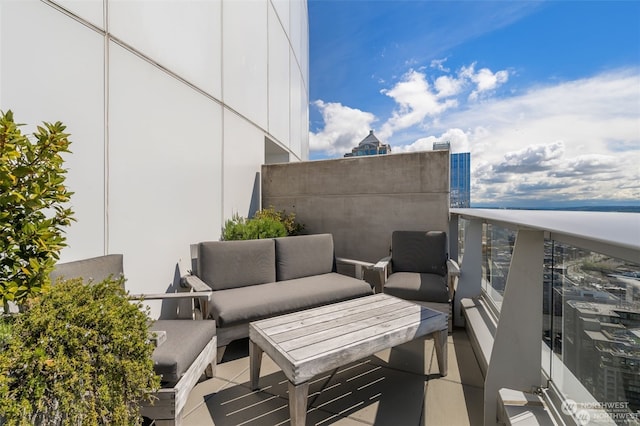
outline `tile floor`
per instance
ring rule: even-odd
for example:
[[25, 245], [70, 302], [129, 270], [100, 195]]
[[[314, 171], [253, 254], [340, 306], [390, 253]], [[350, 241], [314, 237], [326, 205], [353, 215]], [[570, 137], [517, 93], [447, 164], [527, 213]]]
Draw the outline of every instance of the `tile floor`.
[[[429, 374], [425, 375], [402, 371], [406, 357], [402, 350], [387, 350], [360, 361], [316, 377], [310, 385], [307, 424], [320, 425], [420, 425], [481, 425], [483, 416], [483, 378], [465, 331], [461, 329], [453, 332], [448, 339], [448, 375], [444, 378], [439, 376], [432, 339], [425, 341], [424, 367]], [[285, 376], [267, 355], [263, 356], [259, 391], [252, 392], [249, 387], [248, 339], [230, 344], [222, 362], [217, 366], [215, 377], [198, 384], [192, 392], [184, 412], [183, 426], [288, 425], [289, 421], [287, 383]]]

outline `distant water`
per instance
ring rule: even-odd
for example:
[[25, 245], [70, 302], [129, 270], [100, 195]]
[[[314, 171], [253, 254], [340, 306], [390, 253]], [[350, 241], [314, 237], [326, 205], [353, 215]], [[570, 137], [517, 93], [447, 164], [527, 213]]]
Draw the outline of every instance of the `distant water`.
[[[512, 210], [553, 210], [576, 211], [610, 212], [623, 212], [640, 213], [640, 205], [592, 205], [588, 206], [574, 206], [552, 207], [512, 207], [482, 206], [485, 208], [504, 208]], [[481, 208], [479, 205], [477, 208]]]
[[548, 209], [551, 210], [558, 210], [581, 211], [589, 211], [612, 212], [629, 212], [640, 213], [640, 206], [584, 206], [582, 207], [558, 208]]

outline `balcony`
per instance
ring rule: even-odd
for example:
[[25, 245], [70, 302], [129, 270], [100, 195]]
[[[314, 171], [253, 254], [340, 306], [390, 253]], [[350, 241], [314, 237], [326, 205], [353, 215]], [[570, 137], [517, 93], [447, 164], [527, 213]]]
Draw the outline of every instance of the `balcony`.
[[[311, 385], [307, 417], [309, 424], [392, 424], [415, 425], [516, 424], [638, 424], [640, 345], [640, 215], [622, 213], [560, 212], [452, 209], [449, 233], [452, 257], [458, 258], [462, 271], [454, 304], [455, 329], [448, 338], [449, 374], [443, 378], [438, 375], [432, 341], [425, 341], [429, 375], [411, 374], [395, 368], [389, 350], [317, 377]], [[200, 383], [191, 394], [183, 423], [189, 425], [287, 424], [289, 417], [286, 377], [266, 355], [263, 360], [260, 391], [249, 390], [248, 340], [240, 340], [228, 349], [213, 378]]]

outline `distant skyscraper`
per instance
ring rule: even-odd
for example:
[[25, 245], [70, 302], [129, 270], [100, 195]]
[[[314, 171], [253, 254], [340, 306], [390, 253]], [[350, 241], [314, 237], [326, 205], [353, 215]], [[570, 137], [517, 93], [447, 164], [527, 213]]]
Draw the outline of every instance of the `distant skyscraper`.
[[433, 150], [450, 150], [450, 142], [446, 141], [448, 142], [434, 142], [433, 145]]
[[[470, 153], [454, 153], [450, 154], [450, 206], [456, 208], [470, 208]], [[433, 150], [450, 150], [450, 142], [433, 142]]]
[[373, 155], [389, 154], [391, 151], [390, 145], [386, 144], [382, 144], [373, 133], [373, 130], [371, 130], [368, 136], [361, 141], [357, 147], [353, 148], [351, 153], [344, 154], [344, 157], [364, 156]]

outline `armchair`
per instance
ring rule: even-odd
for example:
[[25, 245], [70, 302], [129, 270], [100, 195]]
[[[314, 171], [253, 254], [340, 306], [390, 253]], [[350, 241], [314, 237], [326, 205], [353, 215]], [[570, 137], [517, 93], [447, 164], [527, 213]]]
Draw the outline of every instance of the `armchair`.
[[[156, 374], [161, 375], [161, 388], [156, 394], [156, 399], [153, 405], [141, 405], [141, 414], [150, 419], [157, 425], [180, 425], [182, 418], [182, 412], [191, 391], [205, 372], [207, 377], [212, 377], [215, 369], [217, 348], [216, 326], [215, 321], [207, 320], [199, 321], [179, 319], [155, 320], [149, 326], [149, 331], [158, 333], [160, 338], [152, 356]], [[70, 278], [81, 278], [86, 282], [101, 281], [109, 277], [123, 277], [123, 257], [120, 253], [103, 256], [66, 263], [58, 264], [50, 276], [53, 284], [58, 277]], [[132, 300], [143, 299], [172, 299], [181, 298], [202, 299], [204, 307], [211, 291], [203, 292], [166, 293], [147, 295], [130, 295]]]
[[406, 300], [410, 300], [429, 308], [448, 314], [449, 332], [452, 328], [452, 302], [460, 271], [456, 262], [448, 258], [446, 233], [441, 231], [394, 231], [392, 234], [391, 255], [382, 259], [374, 265], [373, 269], [379, 272], [381, 286], [380, 291]]

